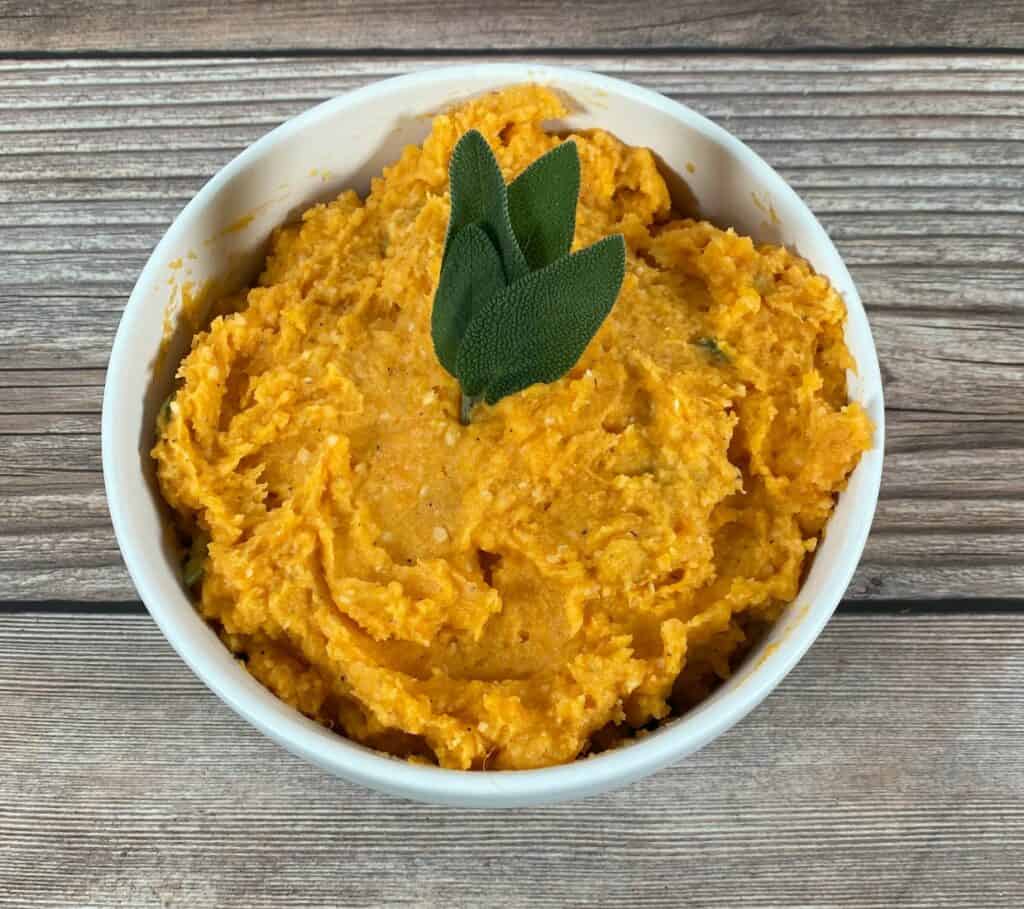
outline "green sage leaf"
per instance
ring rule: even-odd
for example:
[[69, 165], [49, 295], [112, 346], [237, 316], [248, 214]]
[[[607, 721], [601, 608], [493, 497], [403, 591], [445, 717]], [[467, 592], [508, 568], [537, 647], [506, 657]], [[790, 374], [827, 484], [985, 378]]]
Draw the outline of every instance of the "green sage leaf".
[[516, 239], [510, 219], [506, 186], [495, 156], [483, 135], [478, 130], [470, 130], [461, 137], [452, 153], [449, 170], [451, 210], [448, 227], [444, 261], [450, 256], [452, 243], [461, 230], [470, 224], [478, 224], [486, 231], [500, 255], [502, 264], [508, 280], [513, 281], [527, 273], [529, 268]]
[[191, 587], [198, 583], [203, 576], [208, 555], [208, 547], [211, 539], [207, 533], [200, 530], [193, 539], [183, 567], [183, 578], [186, 586]]
[[444, 262], [432, 310], [432, 335], [435, 351], [441, 365], [452, 375], [456, 376], [456, 359], [467, 327], [472, 319], [487, 301], [505, 286], [505, 275], [499, 255], [487, 233], [477, 223], [470, 223], [459, 230], [452, 239], [449, 254]]
[[465, 396], [484, 397], [489, 404], [535, 383], [556, 381], [576, 363], [616, 301], [625, 274], [625, 243], [621, 234], [606, 238], [524, 277], [497, 293], [470, 321], [456, 360], [456, 373]]
[[562, 143], [535, 161], [510, 184], [507, 189], [510, 219], [519, 246], [531, 270], [543, 268], [569, 252], [574, 235], [577, 204], [580, 187], [580, 162], [576, 143], [570, 140]]
[[715, 338], [707, 336], [703, 336], [696, 339], [693, 343], [707, 352], [714, 362], [726, 363], [730, 361], [730, 357]]

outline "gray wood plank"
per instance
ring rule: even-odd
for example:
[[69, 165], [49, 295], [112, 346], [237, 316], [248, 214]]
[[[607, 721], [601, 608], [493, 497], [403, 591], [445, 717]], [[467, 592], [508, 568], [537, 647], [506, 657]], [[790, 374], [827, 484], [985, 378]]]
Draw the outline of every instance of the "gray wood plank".
[[[1003, 56], [943, 56], [883, 57], [721, 55], [712, 57], [560, 58], [630, 77], [704, 109], [762, 150], [812, 203], [838, 242], [872, 306], [1019, 313], [1023, 295], [1016, 253], [1024, 170], [1016, 165], [1022, 144], [1007, 135], [1024, 121], [1024, 60]], [[56, 61], [0, 66], [0, 128], [7, 127], [0, 151], [0, 267], [5, 305], [26, 316], [0, 330], [0, 364], [15, 356], [19, 366], [48, 365], [63, 344], [50, 328], [59, 318], [76, 342], [60, 355], [80, 365], [102, 366], [124, 296], [163, 229], [197, 187], [232, 155], [276, 122], [331, 94], [377, 78], [442, 60], [310, 60]], [[911, 126], [904, 124], [909, 109], [917, 114]], [[997, 163], [978, 167], [984, 155]]]
[[437, 808], [394, 800], [334, 779], [288, 755], [238, 719], [191, 676], [146, 616], [5, 615], [0, 622], [0, 741], [5, 763], [0, 779], [0, 888], [6, 906], [162, 907], [405, 906], [533, 906], [600, 905], [729, 907], [799, 906], [996, 908], [1019, 906], [1024, 824], [1024, 615], [1008, 614], [902, 616], [840, 612], [792, 675], [748, 719], [698, 754], [626, 790], [576, 803], [504, 813]]
[[723, 0], [711, 8], [697, 0], [678, 0], [670, 5], [644, 0], [624, 5], [603, 0], [581, 0], [570, 7], [550, 0], [515, 0], [483, 7], [464, 0], [450, 0], [441, 16], [435, 3], [355, 0], [306, 2], [298, 7], [244, 0], [227, 5], [197, 5], [178, 0], [124, 4], [111, 0], [71, 0], [55, 11], [43, 3], [0, 1], [0, 51], [131, 51], [309, 49], [348, 51], [370, 49], [476, 48], [494, 50], [573, 48], [663, 49], [668, 48], [840, 48], [866, 46], [897, 47], [1020, 47], [1024, 40], [1024, 15], [1015, 0], [991, 0], [983, 5], [952, 0], [909, 0], [896, 4], [875, 0], [782, 1], [754, 7], [742, 0]]
[[[768, 157], [813, 206], [841, 249], [867, 302], [886, 378], [889, 425], [886, 476], [876, 529], [849, 595], [855, 599], [1019, 596], [1024, 590], [1021, 463], [1024, 457], [1024, 268], [1019, 259], [1024, 193], [1020, 133], [1024, 119], [1024, 58], [1013, 55], [766, 55], [752, 54], [604, 56], [594, 54], [550, 59], [619, 74], [664, 92], [714, 116]], [[44, 60], [0, 63], [0, 555], [4, 600], [132, 600], [135, 596], [116, 551], [104, 504], [97, 442], [103, 370], [123, 303], [152, 246], [193, 192], [237, 151], [281, 120], [322, 99], [377, 78], [466, 57], [350, 58]]]

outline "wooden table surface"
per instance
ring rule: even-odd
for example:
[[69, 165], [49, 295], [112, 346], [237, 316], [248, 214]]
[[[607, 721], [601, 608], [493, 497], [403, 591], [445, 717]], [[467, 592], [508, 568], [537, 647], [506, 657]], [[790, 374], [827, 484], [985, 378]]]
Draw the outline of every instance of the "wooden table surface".
[[[340, 2], [196, 4], [0, 0], [0, 906], [436, 906], [881, 906], [1020, 907], [1024, 898], [1024, 151], [1024, 5], [1017, 0], [910, 2], [597, 2]], [[693, 105], [753, 145], [814, 208], [843, 253], [868, 307], [886, 381], [889, 433], [882, 501], [863, 562], [834, 620], [797, 669], [746, 721], [694, 757], [625, 790], [579, 803], [503, 813], [440, 809], [393, 800], [328, 777], [264, 739], [206, 691], [165, 643], [140, 603], [123, 568], [107, 515], [100, 468], [99, 423], [105, 364], [122, 307], [149, 252], [190, 195], [237, 152], [278, 123], [323, 99], [385, 76], [447, 63], [496, 58], [552, 61], [618, 75]]]

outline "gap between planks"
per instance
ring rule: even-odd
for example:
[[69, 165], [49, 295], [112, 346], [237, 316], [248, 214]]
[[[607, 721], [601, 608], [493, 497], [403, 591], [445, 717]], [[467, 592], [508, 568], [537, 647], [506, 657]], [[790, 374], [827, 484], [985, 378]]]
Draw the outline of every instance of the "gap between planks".
[[[837, 612], [898, 617], [916, 617], [924, 615], [1024, 615], [1024, 597], [982, 598], [926, 600], [898, 599], [884, 599], [868, 601], [843, 600], [837, 607]], [[140, 616], [149, 614], [145, 605], [138, 601], [95, 602], [64, 600], [0, 601], [0, 615], [81, 615]]]
[[848, 60], [899, 58], [907, 61], [944, 59], [955, 60], [987, 59], [993, 70], [1000, 59], [1006, 69], [1014, 69], [1023, 54], [1020, 48], [985, 45], [970, 46], [865, 44], [856, 46], [829, 46], [823, 45], [780, 47], [741, 45], [720, 48], [680, 45], [617, 47], [605, 45], [553, 45], [504, 49], [449, 45], [442, 48], [406, 48], [394, 46], [369, 46], [341, 48], [324, 45], [305, 48], [283, 46], [237, 49], [213, 46], [197, 50], [123, 49], [60, 50], [0, 48], [0, 69], [35, 65], [39, 67], [97, 63], [129, 67], [137, 62], [169, 65], [213, 61], [227, 64], [237, 61], [247, 62], [320, 60], [341, 62], [350, 60], [394, 62], [420, 61], [434, 63], [455, 57], [470, 62], [549, 62], [554, 59], [572, 62], [595, 58], [627, 59], [641, 65], [648, 59], [679, 57], [696, 60], [715, 60], [741, 56], [760, 58], [766, 61], [835, 59]]

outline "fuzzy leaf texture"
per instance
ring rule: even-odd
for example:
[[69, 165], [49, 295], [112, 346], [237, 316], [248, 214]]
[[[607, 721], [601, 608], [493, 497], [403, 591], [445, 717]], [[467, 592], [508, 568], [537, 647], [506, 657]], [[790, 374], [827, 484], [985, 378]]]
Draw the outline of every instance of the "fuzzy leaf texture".
[[499, 255], [489, 237], [479, 225], [474, 223], [463, 227], [452, 239], [449, 252], [443, 266], [431, 314], [433, 343], [439, 362], [451, 375], [456, 376], [456, 358], [466, 330], [471, 320], [489, 299], [505, 287], [505, 276]]
[[625, 241], [620, 234], [604, 239], [516, 281], [490, 299], [469, 324], [457, 357], [456, 370], [464, 396], [483, 397], [489, 404], [538, 382], [553, 382], [565, 374], [576, 363], [615, 303], [625, 274]]
[[448, 259], [454, 239], [462, 229], [471, 224], [479, 224], [488, 235], [499, 253], [504, 271], [509, 281], [513, 281], [527, 273], [529, 268], [514, 234], [509, 213], [507, 190], [500, 168], [491, 149], [483, 135], [478, 130], [470, 130], [461, 137], [453, 150], [449, 167], [449, 176], [451, 209], [445, 246], [444, 261]]
[[543, 268], [569, 252], [574, 235], [577, 203], [580, 187], [580, 162], [576, 142], [569, 140], [559, 145], [535, 161], [508, 185], [507, 193], [511, 224], [520, 248], [531, 270]]

